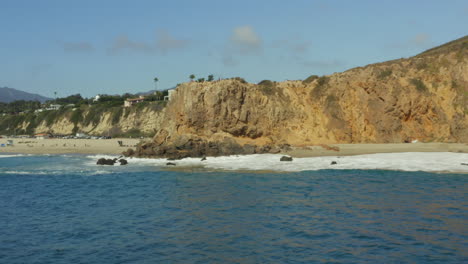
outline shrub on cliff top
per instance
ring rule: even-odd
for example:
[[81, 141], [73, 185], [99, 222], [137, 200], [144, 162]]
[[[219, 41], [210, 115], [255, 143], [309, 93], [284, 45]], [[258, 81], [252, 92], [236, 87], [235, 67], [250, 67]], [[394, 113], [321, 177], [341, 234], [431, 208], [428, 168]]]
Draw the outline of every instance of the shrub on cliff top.
[[273, 82], [269, 80], [264, 80], [260, 82], [259, 81], [258, 86], [260, 86], [261, 90], [264, 94], [270, 95], [274, 94], [274, 89], [276, 88], [276, 84]]
[[317, 75], [312, 75], [310, 76], [301, 82], [304, 84], [308, 84], [319, 78], [319, 76]]
[[248, 82], [244, 81], [246, 80], [240, 77], [234, 77], [230, 79], [235, 80], [236, 80], [240, 82], [245, 84], [246, 83]]
[[313, 97], [318, 97], [322, 96], [327, 86], [329, 79], [329, 77], [325, 76], [320, 76], [317, 81], [317, 85], [314, 88], [311, 93]]
[[318, 82], [317, 86], [322, 86], [328, 83], [329, 79], [330, 78], [326, 76], [322, 76], [318, 78]]

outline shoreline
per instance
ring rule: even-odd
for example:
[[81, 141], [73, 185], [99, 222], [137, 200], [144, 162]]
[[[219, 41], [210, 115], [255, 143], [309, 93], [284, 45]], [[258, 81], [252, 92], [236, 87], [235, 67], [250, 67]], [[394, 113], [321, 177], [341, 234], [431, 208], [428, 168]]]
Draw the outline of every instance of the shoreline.
[[290, 151], [283, 153], [290, 156], [298, 158], [327, 156], [349, 156], [369, 154], [390, 153], [419, 152], [445, 152], [464, 153], [468, 153], [468, 143], [357, 143], [353, 144], [336, 144], [295, 147]]
[[[46, 139], [24, 138], [0, 138], [0, 154], [14, 154], [12, 153], [21, 154], [98, 154], [121, 155], [121, 153], [129, 148], [133, 148], [137, 144], [143, 139], [122, 138], [104, 139]], [[13, 146], [7, 146], [8, 140], [13, 140]], [[122, 145], [118, 144], [121, 140]], [[5, 146], [1, 147], [3, 143]]]
[[[43, 139], [21, 138], [0, 138], [0, 146], [4, 143], [5, 147], [0, 148], [0, 154], [96, 154], [119, 155], [124, 151], [137, 145], [143, 139], [122, 138], [104, 139]], [[329, 156], [348, 156], [368, 154], [385, 153], [420, 152], [445, 152], [468, 153], [468, 143], [357, 143], [355, 144], [326, 144], [300, 147], [292, 147], [292, 150], [280, 153], [279, 154], [291, 156], [297, 158]], [[13, 146], [6, 146], [8, 140], [13, 140]], [[121, 140], [122, 145], [118, 144]]]

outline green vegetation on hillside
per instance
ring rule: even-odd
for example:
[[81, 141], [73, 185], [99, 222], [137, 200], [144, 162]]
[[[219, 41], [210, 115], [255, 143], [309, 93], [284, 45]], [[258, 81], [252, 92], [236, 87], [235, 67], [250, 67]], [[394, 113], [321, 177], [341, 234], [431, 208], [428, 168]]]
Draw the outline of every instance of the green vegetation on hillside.
[[384, 69], [386, 70], [382, 70], [377, 76], [378, 79], [384, 79], [390, 76], [391, 76], [392, 72], [392, 69]]
[[41, 103], [38, 101], [30, 101], [18, 100], [20, 101], [16, 101], [8, 103], [1, 103], [0, 101], [0, 114], [7, 114], [23, 112], [29, 112], [34, 111], [37, 109], [41, 108]]
[[[99, 100], [87, 99], [78, 94], [52, 100], [44, 104], [38, 102], [28, 101], [17, 101], [9, 103], [0, 103], [0, 134], [13, 135], [31, 135], [35, 133], [36, 127], [42, 124], [49, 127], [61, 119], [68, 119], [74, 126], [72, 134], [79, 132], [79, 127], [96, 127], [103, 119], [104, 115], [110, 115], [109, 125], [117, 125], [123, 118], [127, 118], [129, 114], [143, 111], [148, 108], [151, 111], [161, 111], [166, 105], [168, 101], [162, 101], [169, 91], [157, 91], [151, 95], [145, 96], [145, 101], [128, 108], [124, 108], [124, 101], [128, 98], [134, 98], [139, 97], [131, 94], [117, 95], [101, 95]], [[133, 130], [126, 133], [119, 132], [123, 137], [128, 133], [128, 136], [147, 136], [146, 134]], [[58, 110], [47, 110], [51, 105], [62, 105]]]
[[419, 79], [410, 79], [410, 83], [420, 92], [428, 92], [428, 89], [426, 85]]

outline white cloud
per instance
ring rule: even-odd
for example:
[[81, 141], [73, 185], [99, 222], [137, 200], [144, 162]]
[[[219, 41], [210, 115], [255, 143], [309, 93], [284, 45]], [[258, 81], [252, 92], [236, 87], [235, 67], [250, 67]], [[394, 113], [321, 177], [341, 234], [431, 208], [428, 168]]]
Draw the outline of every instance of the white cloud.
[[62, 47], [65, 52], [76, 53], [88, 53], [94, 51], [94, 49], [93, 45], [87, 42], [64, 42], [63, 44], [62, 42]]
[[245, 25], [234, 28], [230, 37], [225, 47], [224, 51], [222, 55], [222, 61], [225, 66], [236, 66], [238, 63], [239, 56], [258, 55], [262, 54], [263, 46], [263, 42], [259, 35], [255, 31], [253, 27], [249, 25]]
[[160, 52], [164, 54], [172, 50], [184, 48], [189, 44], [189, 40], [179, 39], [175, 38], [168, 32], [164, 30], [160, 30], [156, 33], [156, 37], [154, 42], [150, 42], [136, 41], [131, 39], [126, 35], [121, 35], [116, 38], [108, 49], [108, 54], [117, 54], [124, 51], [136, 52], [145, 53], [149, 53]]
[[230, 38], [231, 44], [238, 51], [242, 53], [248, 53], [257, 52], [261, 50], [262, 46], [262, 41], [261, 39], [254, 30], [252, 26], [246, 25], [247, 26], [242, 26], [234, 28], [233, 33]]
[[410, 50], [417, 49], [426, 48], [431, 45], [431, 39], [430, 35], [423, 33], [419, 33], [402, 42], [388, 45], [387, 44], [387, 48], [399, 50]]
[[415, 35], [410, 41], [411, 44], [418, 46], [422, 46], [427, 45], [430, 41], [430, 36], [427, 34], [422, 33]]
[[273, 47], [278, 48], [285, 50], [294, 55], [298, 55], [307, 53], [312, 45], [309, 41], [305, 41], [300, 39], [296, 37], [286, 39], [278, 40], [274, 42]]
[[124, 35], [119, 35], [113, 42], [112, 46], [108, 49], [109, 53], [114, 54], [118, 53], [124, 50], [134, 51], [139, 52], [152, 52], [154, 51], [154, 47], [147, 43], [134, 41], [128, 38], [128, 36]]
[[177, 39], [169, 34], [170, 33], [164, 30], [160, 30], [157, 34], [156, 48], [162, 52], [165, 53], [172, 49], [178, 49], [183, 48], [187, 46], [189, 42], [188, 40], [181, 39]]

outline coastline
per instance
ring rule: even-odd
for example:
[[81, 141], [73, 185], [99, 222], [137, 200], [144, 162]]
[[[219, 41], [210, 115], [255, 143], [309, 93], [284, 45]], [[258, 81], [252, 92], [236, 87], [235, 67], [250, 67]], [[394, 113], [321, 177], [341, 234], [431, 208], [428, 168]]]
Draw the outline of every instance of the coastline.
[[445, 152], [468, 153], [468, 143], [357, 143], [355, 144], [337, 144], [323, 145], [299, 147], [295, 147], [290, 151], [283, 153], [287, 155], [298, 158], [312, 157], [327, 156], [348, 156], [369, 154], [388, 153], [419, 152]]
[[[43, 139], [21, 138], [0, 138], [0, 144], [7, 144], [7, 140], [13, 140], [13, 146], [0, 147], [0, 154], [14, 153], [23, 154], [98, 154], [119, 155], [124, 151], [135, 146], [142, 140], [140, 139], [124, 138], [102, 139]], [[445, 152], [468, 153], [468, 143], [385, 143], [381, 144], [373, 143], [366, 144], [360, 143], [354, 144], [339, 144], [319, 145], [299, 147], [294, 147], [290, 150], [281, 154], [298, 158], [328, 156], [348, 156], [368, 154], [385, 153], [420, 152]], [[119, 141], [122, 141], [122, 146], [119, 145]]]
[[[0, 154], [14, 153], [23, 154], [97, 154], [120, 155], [124, 151], [135, 146], [142, 140], [140, 139], [124, 138], [102, 139], [46, 139], [24, 138], [0, 138], [0, 146], [5, 143], [5, 147], [0, 147]], [[6, 146], [8, 140], [13, 140], [13, 146]], [[119, 145], [119, 141], [122, 141], [122, 146]]]

